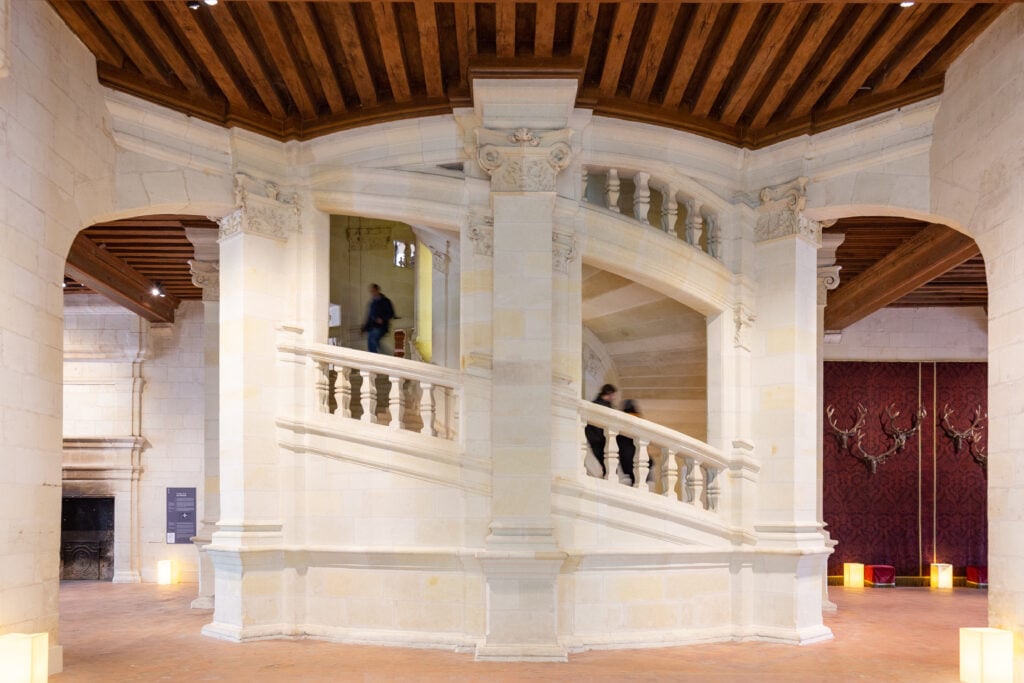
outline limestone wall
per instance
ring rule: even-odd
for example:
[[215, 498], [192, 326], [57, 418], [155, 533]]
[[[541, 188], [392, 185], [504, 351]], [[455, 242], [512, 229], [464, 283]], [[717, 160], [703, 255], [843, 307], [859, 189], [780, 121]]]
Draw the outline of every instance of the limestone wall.
[[844, 329], [838, 339], [827, 336], [823, 349], [825, 360], [895, 361], [985, 361], [988, 356], [987, 316], [981, 307], [934, 308], [884, 308]]

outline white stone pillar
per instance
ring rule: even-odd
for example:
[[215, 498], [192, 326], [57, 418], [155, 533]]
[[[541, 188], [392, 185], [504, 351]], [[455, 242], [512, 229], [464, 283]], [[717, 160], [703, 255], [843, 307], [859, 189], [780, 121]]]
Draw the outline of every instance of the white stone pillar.
[[554, 232], [557, 174], [570, 163], [572, 131], [565, 129], [575, 100], [575, 80], [505, 81], [474, 80], [475, 108], [482, 126], [476, 129], [476, 161], [489, 175], [493, 233], [491, 336], [491, 418], [492, 498], [489, 534], [479, 558], [486, 579], [487, 637], [477, 650], [478, 659], [565, 660], [566, 653], [558, 638], [558, 577], [565, 555], [557, 549], [551, 516], [552, 453], [555, 340], [553, 325], [555, 268], [567, 263], [569, 241]]
[[275, 184], [259, 182], [240, 174], [236, 180], [240, 208], [220, 221], [220, 312], [219, 349], [220, 519], [207, 551], [215, 566], [215, 608], [213, 622], [202, 629], [204, 634], [231, 640], [242, 640], [267, 634], [266, 627], [279, 625], [282, 612], [282, 531], [280, 493], [281, 470], [275, 426], [279, 397], [276, 344], [278, 337], [277, 327], [288, 320], [294, 303], [292, 279], [298, 279], [288, 241], [299, 230], [299, 209], [293, 197], [282, 197]]
[[190, 263], [193, 284], [202, 289], [204, 317], [203, 332], [204, 356], [204, 442], [203, 517], [194, 540], [199, 558], [198, 594], [191, 604], [191, 608], [210, 609], [214, 608], [214, 571], [212, 562], [206, 551], [220, 515], [219, 400], [219, 249], [216, 231], [191, 228], [186, 230], [187, 237], [194, 245], [194, 259]]
[[[839, 284], [839, 271], [841, 266], [836, 265], [836, 251], [845, 239], [844, 234], [830, 233], [822, 235], [822, 245], [818, 253], [817, 288], [817, 450], [817, 520], [822, 523], [822, 532], [826, 544], [830, 549], [835, 547], [836, 541], [832, 540], [825, 526], [823, 515], [823, 475], [824, 422], [823, 389], [824, 351], [825, 336], [824, 318], [827, 301], [827, 292], [836, 288]], [[822, 575], [822, 590], [823, 610], [828, 611], [836, 611], [837, 605], [829, 599], [827, 563]]]
[[758, 541], [754, 572], [754, 598], [753, 627], [761, 636], [802, 643], [832, 637], [822, 622], [821, 578], [827, 552], [818, 518], [817, 433], [818, 396], [817, 385], [817, 252], [820, 241], [820, 225], [803, 217], [806, 178], [795, 182], [761, 191], [762, 206], [756, 227], [757, 333], [753, 338], [754, 443], [761, 465], [756, 530]]

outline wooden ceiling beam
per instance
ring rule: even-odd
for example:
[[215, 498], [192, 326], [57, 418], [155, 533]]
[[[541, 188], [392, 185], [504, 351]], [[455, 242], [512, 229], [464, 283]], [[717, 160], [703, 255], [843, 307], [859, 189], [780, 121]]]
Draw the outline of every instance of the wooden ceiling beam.
[[719, 120], [728, 125], [736, 125], [754, 96], [763, 89], [768, 80], [775, 71], [776, 62], [782, 58], [782, 54], [795, 29], [808, 11], [805, 5], [789, 3], [782, 4], [762, 43], [757, 62], [748, 68], [739, 83], [735, 86]]
[[785, 69], [776, 79], [758, 105], [749, 127], [753, 130], [763, 129], [769, 123], [786, 96], [792, 89], [807, 63], [822, 44], [842, 14], [844, 7], [839, 4], [819, 6], [805, 33], [800, 39]]
[[235, 113], [245, 112], [248, 108], [246, 95], [232, 74], [230, 67], [224, 58], [220, 49], [215, 48], [206, 32], [199, 23], [196, 12], [187, 8], [184, 3], [170, 2], [163, 5], [201, 59], [223, 95]]
[[663, 101], [664, 106], [671, 109], [678, 109], [718, 16], [720, 5], [712, 4], [698, 4], [693, 18], [690, 23]]
[[371, 6], [387, 75], [394, 101], [398, 103], [409, 102], [412, 98], [406, 70], [406, 66], [401, 47], [401, 42], [392, 4], [387, 2], [372, 2]]
[[69, 0], [49, 0], [51, 4], [62, 19], [88, 48], [98, 60], [114, 67], [121, 68], [124, 62], [124, 53], [117, 46], [106, 30], [96, 19], [90, 10], [80, 3]]
[[154, 283], [123, 261], [100, 247], [80, 233], [73, 242], [65, 267], [65, 274], [83, 285], [151, 322], [164, 322], [173, 323], [175, 310], [180, 302], [178, 298], [168, 293], [165, 297], [154, 297], [149, 293]]
[[327, 5], [332, 11], [336, 36], [345, 58], [347, 67], [352, 78], [362, 107], [372, 107], [378, 104], [376, 88], [369, 71], [357, 24], [350, 3], [345, 2]]
[[709, 115], [714, 104], [736, 62], [737, 58], [753, 27], [761, 8], [760, 4], [744, 4], [739, 7], [732, 18], [721, 42], [721, 46], [717, 51], [709, 68], [707, 77], [701, 86], [693, 108], [692, 114], [699, 117], [705, 117]]
[[515, 57], [516, 31], [516, 2], [498, 2], [495, 7], [495, 27], [496, 53], [498, 58], [510, 59]]
[[658, 4], [655, 8], [650, 34], [645, 42], [644, 51], [640, 59], [639, 66], [630, 93], [630, 99], [641, 102], [648, 102], [673, 29], [680, 9], [680, 5], [672, 4]]
[[166, 85], [174, 85], [168, 80], [160, 61], [150, 54], [143, 42], [147, 36], [128, 25], [122, 14], [122, 10], [129, 11], [119, 3], [100, 2], [97, 0], [85, 0], [85, 4], [111, 34], [116, 43], [125, 52], [140, 74], [146, 79]]
[[188, 61], [181, 49], [174, 42], [169, 31], [161, 25], [159, 17], [155, 13], [158, 8], [148, 3], [139, 3], [131, 5], [134, 10], [134, 18], [147, 35], [154, 43], [182, 85], [193, 91], [207, 92], [198, 73]]
[[582, 2], [577, 5], [577, 13], [572, 41], [571, 56], [582, 60], [582, 73], [586, 74], [587, 64], [592, 46], [594, 33], [599, 11], [599, 2]]
[[284, 105], [275, 90], [269, 76], [265, 71], [257, 56], [257, 52], [247, 39], [245, 32], [236, 20], [233, 12], [239, 11], [233, 7], [242, 5], [225, 4], [224, 11], [217, 13], [214, 21], [223, 34], [226, 42], [218, 49], [229, 50], [233, 53], [267, 112], [275, 119], [284, 121], [286, 115]]
[[440, 98], [444, 96], [444, 84], [441, 69], [441, 61], [438, 28], [435, 10], [435, 3], [430, 0], [418, 0], [414, 6], [415, 10], [421, 57], [427, 96], [433, 98]]
[[328, 57], [329, 53], [316, 16], [314, 8], [309, 3], [297, 3], [289, 5], [291, 12], [301, 38], [305, 43], [308, 56], [311, 61], [313, 70], [320, 83], [328, 107], [332, 113], [341, 113], [347, 110], [339, 83], [331, 61]]
[[930, 224], [919, 232], [916, 236], [888, 254], [851, 281], [844, 282], [829, 296], [825, 311], [825, 330], [839, 330], [896, 301], [980, 253], [978, 246], [971, 238], [944, 225]]
[[640, 3], [634, 2], [623, 2], [617, 4], [611, 34], [608, 41], [598, 92], [603, 97], [612, 97], [616, 95], [623, 66], [630, 43]]
[[961, 28], [958, 21], [951, 34], [952, 42], [942, 41], [939, 45], [945, 48], [938, 54], [931, 52], [921, 64], [923, 71], [921, 77], [927, 77], [944, 74], [946, 70], [952, 63], [1002, 12], [1005, 8], [998, 5], [975, 5], [972, 10], [976, 15], [969, 25]]
[[537, 57], [552, 57], [553, 49], [557, 3], [542, 0], [536, 3], [535, 33], [533, 54]]
[[265, 2], [253, 2], [248, 5], [255, 20], [255, 24], [264, 44], [273, 56], [273, 62], [286, 85], [291, 98], [300, 116], [305, 120], [314, 119], [317, 113], [317, 104], [301, 72], [301, 67], [294, 48], [284, 34], [281, 27], [279, 14], [274, 8], [275, 3]]
[[469, 85], [468, 66], [472, 57], [476, 56], [477, 50], [473, 6], [464, 4], [454, 6], [455, 29], [456, 35], [456, 47], [458, 55], [460, 74], [459, 84], [464, 91], [468, 91]]
[[971, 7], [965, 5], [931, 6], [933, 16], [922, 26], [915, 39], [908, 46], [898, 46], [903, 52], [899, 59], [885, 70], [881, 82], [875, 86], [875, 92], [883, 92], [895, 89], [903, 83], [913, 70], [954, 26], [965, 16]]

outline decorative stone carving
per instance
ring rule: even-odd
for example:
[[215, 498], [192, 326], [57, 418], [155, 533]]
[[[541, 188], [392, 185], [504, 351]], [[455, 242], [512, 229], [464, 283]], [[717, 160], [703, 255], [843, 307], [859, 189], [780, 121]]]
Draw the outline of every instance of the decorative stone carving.
[[819, 304], [825, 304], [827, 296], [827, 291], [833, 290], [837, 288], [840, 282], [839, 270], [842, 268], [838, 265], [831, 265], [833, 266], [819, 267], [817, 272], [818, 292], [818, 300]]
[[235, 198], [238, 210], [220, 219], [219, 239], [222, 240], [242, 232], [284, 241], [300, 230], [297, 196], [293, 193], [282, 193], [278, 185], [270, 181], [263, 181], [243, 173], [236, 173], [235, 178]]
[[749, 351], [750, 347], [751, 333], [753, 325], [756, 320], [756, 315], [743, 304], [737, 304], [734, 309], [734, 321], [735, 325], [734, 342], [734, 346]]
[[467, 231], [467, 235], [473, 246], [473, 250], [475, 254], [489, 257], [493, 256], [493, 216], [489, 213], [481, 211], [471, 210], [469, 225]]
[[714, 258], [721, 259], [721, 235], [718, 217], [714, 215], [709, 215], [704, 217], [704, 221], [706, 232], [707, 253]]
[[845, 234], [831, 232], [822, 234], [822, 239], [817, 258], [818, 276], [817, 302], [819, 306], [824, 306], [827, 301], [827, 291], [835, 289], [839, 284], [839, 271], [841, 267], [836, 265], [836, 251], [845, 239]]
[[346, 237], [351, 251], [368, 251], [386, 249], [391, 247], [392, 240], [391, 235], [391, 229], [388, 227], [350, 227], [346, 229]]
[[190, 269], [193, 284], [202, 289], [203, 293], [202, 295], [203, 301], [219, 301], [219, 263], [211, 261], [189, 260]]
[[699, 247], [703, 229], [704, 220], [700, 212], [701, 208], [701, 203], [694, 199], [687, 199], [685, 202], [686, 209], [685, 230], [685, 240], [688, 244]]
[[448, 274], [449, 270], [450, 257], [446, 251], [443, 251], [431, 249], [433, 271], [446, 275]]
[[555, 271], [568, 274], [569, 270], [569, 265], [576, 256], [576, 248], [574, 236], [555, 232], [552, 235], [552, 266]]
[[573, 132], [568, 129], [535, 132], [525, 128], [518, 129], [510, 134], [484, 128], [477, 128], [477, 162], [491, 177], [491, 190], [500, 192], [521, 191], [555, 191], [556, 175], [570, 163], [572, 152], [569, 141]]
[[806, 190], [807, 178], [801, 177], [791, 182], [771, 188], [763, 188], [759, 194], [760, 204], [759, 215], [755, 229], [755, 237], [759, 242], [793, 235], [802, 235], [819, 244], [821, 240], [821, 224], [807, 218], [803, 213], [806, 206]]

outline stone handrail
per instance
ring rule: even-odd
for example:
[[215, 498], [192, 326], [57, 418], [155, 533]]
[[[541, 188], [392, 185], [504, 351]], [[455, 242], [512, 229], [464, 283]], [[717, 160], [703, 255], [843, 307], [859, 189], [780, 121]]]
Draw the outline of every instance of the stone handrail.
[[377, 424], [386, 424], [391, 430], [404, 429], [450, 440], [456, 439], [462, 379], [458, 372], [426, 363], [353, 349], [322, 344], [295, 344], [288, 348], [278, 348], [310, 359], [317, 367], [316, 393], [318, 411], [339, 417]]
[[[636, 446], [636, 455], [634, 459], [633, 488], [656, 493], [711, 512], [718, 511], [721, 489], [718, 476], [731, 465], [718, 449], [684, 434], [641, 418], [589, 402], [581, 400], [579, 409], [581, 424], [602, 428], [605, 439], [604, 462], [605, 479], [618, 482], [619, 452], [617, 437], [621, 436], [633, 439]], [[647, 481], [651, 465], [643, 455], [649, 455], [652, 448], [659, 453], [653, 485]], [[585, 438], [581, 446], [585, 462], [588, 457], [595, 457]]]
[[[688, 196], [670, 180], [657, 178], [643, 171], [591, 165], [586, 165], [581, 169], [583, 200], [613, 212], [631, 216], [644, 225], [651, 225], [670, 235], [677, 237], [693, 247], [721, 260], [722, 235], [718, 215], [704, 207], [699, 199]], [[601, 193], [596, 192], [591, 186], [592, 178], [600, 178]], [[623, 180], [632, 182], [633, 192], [623, 192]], [[651, 219], [652, 208], [657, 215], [653, 223]], [[597, 201], [593, 201], [595, 194], [601, 194]], [[684, 213], [680, 217], [680, 206]]]

